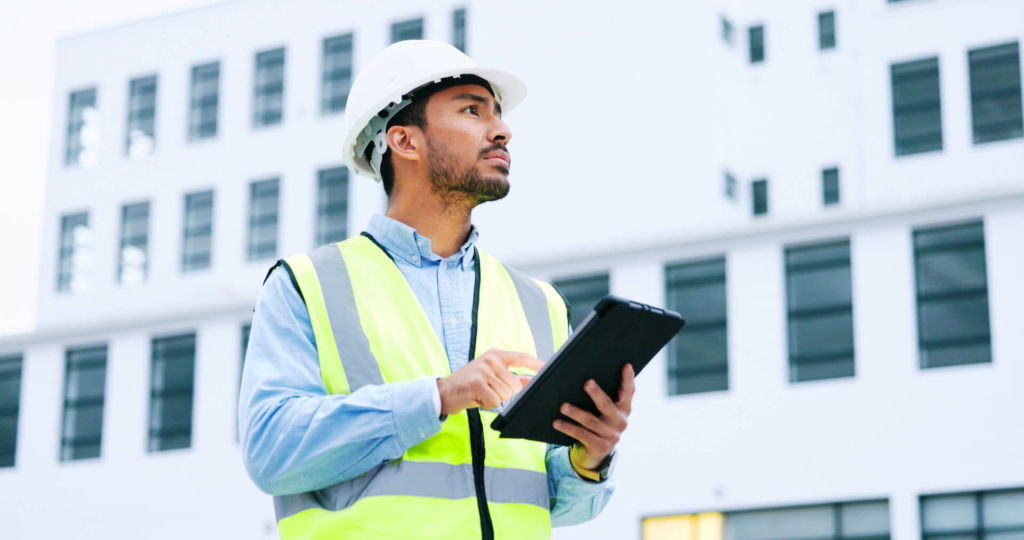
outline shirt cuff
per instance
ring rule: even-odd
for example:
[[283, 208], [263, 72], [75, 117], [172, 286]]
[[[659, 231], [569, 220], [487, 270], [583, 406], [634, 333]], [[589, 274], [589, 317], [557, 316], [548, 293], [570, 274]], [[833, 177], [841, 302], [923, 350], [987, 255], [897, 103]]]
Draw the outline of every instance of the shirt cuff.
[[399, 440], [407, 450], [438, 433], [442, 427], [439, 419], [440, 405], [440, 398], [435, 376], [427, 376], [408, 381], [392, 383], [392, 415]]

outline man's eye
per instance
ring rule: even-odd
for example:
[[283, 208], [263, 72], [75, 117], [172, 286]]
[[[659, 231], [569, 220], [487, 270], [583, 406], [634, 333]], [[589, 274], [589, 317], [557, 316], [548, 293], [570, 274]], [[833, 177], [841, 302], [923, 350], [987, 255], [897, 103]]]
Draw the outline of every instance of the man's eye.
[[473, 114], [477, 114], [477, 108], [474, 106], [470, 106], [465, 109], [465, 110]]

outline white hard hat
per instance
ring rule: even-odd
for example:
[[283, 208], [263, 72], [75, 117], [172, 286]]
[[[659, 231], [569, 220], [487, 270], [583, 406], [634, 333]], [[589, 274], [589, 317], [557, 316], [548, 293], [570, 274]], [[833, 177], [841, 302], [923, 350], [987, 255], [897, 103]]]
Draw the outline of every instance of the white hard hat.
[[[390, 45], [375, 56], [356, 78], [347, 100], [345, 115], [348, 131], [344, 142], [343, 155], [345, 164], [357, 173], [380, 182], [379, 167], [381, 157], [387, 149], [386, 136], [387, 122], [400, 110], [415, 100], [417, 96], [408, 96], [412, 91], [444, 80], [468, 75], [478, 77], [488, 83], [495, 98], [501, 105], [503, 113], [509, 112], [525, 98], [527, 92], [525, 84], [515, 76], [500, 70], [480, 67], [476, 62], [450, 44], [434, 40], [406, 40]], [[377, 149], [373, 156], [375, 163], [371, 163], [364, 155], [368, 144], [375, 144]]]

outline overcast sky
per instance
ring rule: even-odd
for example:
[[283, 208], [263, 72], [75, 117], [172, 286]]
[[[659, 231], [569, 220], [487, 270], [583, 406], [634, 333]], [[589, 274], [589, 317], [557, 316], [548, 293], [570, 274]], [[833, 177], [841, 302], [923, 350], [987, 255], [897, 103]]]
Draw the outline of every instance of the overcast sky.
[[[46, 155], [51, 136], [49, 129], [56, 39], [63, 37], [220, 2], [224, 0], [48, 0], [0, 2], [0, 62], [4, 75], [0, 90], [0, 100], [4, 111], [0, 133], [0, 162], [3, 172], [0, 176], [0, 251], [3, 255], [3, 263], [0, 267], [0, 335], [33, 330], [36, 312], [36, 293], [39, 279], [53, 283], [55, 276], [38, 276], [43, 198], [47, 175]], [[49, 239], [46, 249], [56, 249], [56, 239]]]

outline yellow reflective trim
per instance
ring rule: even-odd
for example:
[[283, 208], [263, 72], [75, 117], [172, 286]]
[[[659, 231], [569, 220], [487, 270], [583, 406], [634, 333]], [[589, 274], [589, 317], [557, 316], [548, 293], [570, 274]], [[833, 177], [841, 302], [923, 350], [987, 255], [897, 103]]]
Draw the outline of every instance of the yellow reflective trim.
[[311, 261], [304, 252], [287, 258], [285, 262], [291, 270], [301, 290], [309, 313], [319, 358], [322, 378], [329, 393], [347, 395], [351, 393], [344, 371], [331, 327], [318, 277]]
[[481, 537], [480, 520], [475, 496], [456, 500], [402, 496], [366, 497], [345, 510], [334, 512], [318, 508], [306, 510], [277, 522], [281, 540], [335, 540], [342, 537], [348, 540], [407, 540], [412, 538], [428, 540], [444, 540]]
[[339, 244], [348, 270], [361, 325], [369, 341], [370, 348], [380, 367], [385, 382], [407, 381], [430, 375], [444, 376], [450, 374], [450, 368], [445, 351], [426, 315], [401, 272], [390, 258], [368, 238], [360, 235], [351, 238]]
[[568, 330], [567, 313], [565, 302], [553, 286], [545, 282], [535, 280], [544, 292], [547, 297], [551, 317], [554, 340], [554, 347], [556, 351], [568, 338]]

